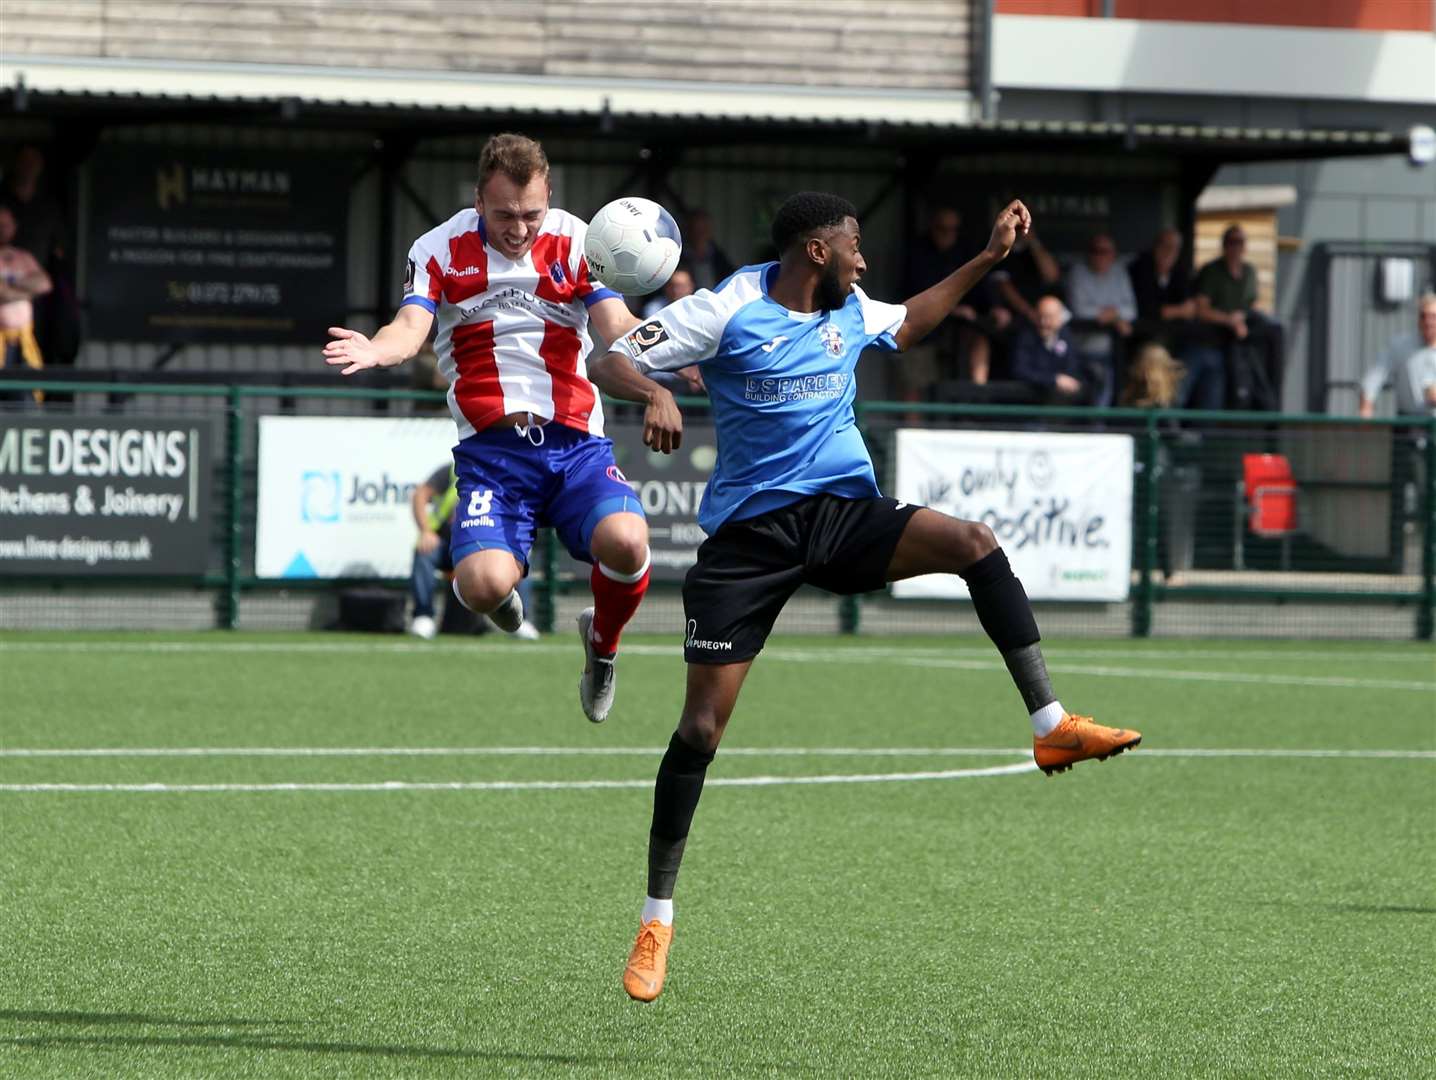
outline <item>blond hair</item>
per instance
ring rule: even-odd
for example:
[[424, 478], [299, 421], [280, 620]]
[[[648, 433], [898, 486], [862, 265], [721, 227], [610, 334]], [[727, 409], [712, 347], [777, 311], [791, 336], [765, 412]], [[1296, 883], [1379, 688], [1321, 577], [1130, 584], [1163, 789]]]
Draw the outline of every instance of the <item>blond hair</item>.
[[536, 176], [548, 177], [549, 164], [543, 149], [537, 141], [516, 133], [502, 133], [491, 137], [482, 148], [478, 162], [478, 187], [481, 192], [488, 180], [496, 173], [502, 173], [521, 187], [526, 185]]
[[1157, 343], [1149, 343], [1140, 350], [1130, 365], [1120, 402], [1122, 406], [1168, 408], [1175, 402], [1185, 373], [1185, 367], [1173, 358], [1165, 347]]

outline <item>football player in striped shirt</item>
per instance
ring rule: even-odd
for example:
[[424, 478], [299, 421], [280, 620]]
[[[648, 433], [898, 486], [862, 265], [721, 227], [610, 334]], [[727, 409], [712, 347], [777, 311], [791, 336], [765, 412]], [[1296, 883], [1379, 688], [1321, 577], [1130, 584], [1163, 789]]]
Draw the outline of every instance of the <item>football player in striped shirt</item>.
[[[448, 399], [460, 440], [453, 451], [460, 495], [451, 538], [455, 593], [466, 606], [511, 631], [525, 618], [516, 587], [526, 571], [536, 527], [552, 526], [572, 556], [593, 564], [590, 580], [595, 602], [577, 620], [586, 660], [580, 683], [581, 706], [591, 722], [603, 722], [612, 707], [615, 685], [614, 661], [623, 628], [637, 610], [649, 583], [648, 529], [641, 506], [613, 459], [612, 444], [604, 436], [601, 402], [585, 371], [593, 333], [606, 346], [632, 329], [637, 322], [619, 296], [592, 279], [582, 254], [585, 222], [550, 204], [549, 165], [540, 143], [518, 134], [500, 134], [488, 140], [479, 157], [476, 203], [420, 237], [409, 252], [404, 298], [394, 319], [370, 338], [352, 329], [332, 327], [324, 358], [348, 375], [365, 369], [396, 366], [416, 354], [437, 322], [434, 350], [449, 384]], [[677, 439], [655, 448], [671, 450]]]
[[1083, 760], [1109, 757], [1139, 744], [1140, 733], [1101, 726], [1065, 711], [1051, 688], [1029, 599], [989, 526], [882, 496], [853, 408], [858, 357], [869, 344], [899, 351], [925, 338], [1031, 225], [1028, 209], [1016, 200], [999, 213], [986, 250], [934, 286], [898, 305], [874, 301], [857, 285], [866, 268], [855, 208], [838, 196], [808, 191], [790, 197], [776, 212], [771, 230], [780, 261], [742, 268], [716, 287], [680, 299], [619, 341], [592, 366], [596, 384], [618, 399], [661, 402], [667, 394], [649, 375], [698, 363], [712, 402], [719, 456], [698, 514], [707, 538], [685, 580], [687, 691], [681, 720], [659, 767], [649, 845], [648, 894], [623, 981], [629, 996], [649, 1002], [661, 993], [672, 935], [674, 885], [703, 783], [746, 677], [786, 601], [805, 583], [841, 595], [881, 589], [886, 583], [931, 573], [957, 573], [967, 585], [979, 621], [1003, 657], [1030, 715], [1036, 764], [1051, 775]]

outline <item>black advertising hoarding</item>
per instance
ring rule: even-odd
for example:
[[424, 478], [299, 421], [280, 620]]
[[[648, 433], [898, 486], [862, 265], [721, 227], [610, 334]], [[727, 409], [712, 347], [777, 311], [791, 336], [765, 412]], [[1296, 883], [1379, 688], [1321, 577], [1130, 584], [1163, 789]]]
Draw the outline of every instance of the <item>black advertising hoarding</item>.
[[344, 321], [347, 298], [348, 169], [346, 161], [281, 150], [211, 150], [203, 148], [105, 145], [96, 154], [93, 171], [86, 291], [92, 339], [156, 342], [321, 343], [327, 327]]
[[[650, 450], [643, 443], [643, 425], [625, 422], [606, 424], [606, 434], [614, 443], [615, 460], [641, 503], [649, 524], [653, 580], [680, 582], [696, 560], [696, 550], [706, 537], [697, 524], [698, 508], [716, 459], [716, 436], [712, 425], [685, 423], [681, 449], [668, 456]], [[586, 577], [588, 567], [580, 568]]]
[[76, 416], [55, 420], [19, 417], [0, 418], [0, 576], [65, 575], [203, 575], [208, 569], [211, 533], [210, 476], [214, 422], [206, 419], [137, 420], [130, 418]]

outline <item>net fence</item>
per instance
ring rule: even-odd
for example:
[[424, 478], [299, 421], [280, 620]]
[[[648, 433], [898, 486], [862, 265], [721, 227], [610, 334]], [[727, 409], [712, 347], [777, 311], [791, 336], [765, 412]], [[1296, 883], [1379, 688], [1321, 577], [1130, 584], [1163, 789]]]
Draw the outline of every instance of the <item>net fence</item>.
[[[1348, 421], [1329, 417], [865, 403], [858, 418], [884, 492], [991, 524], [1023, 578], [1046, 636], [1218, 636], [1430, 638], [1433, 603], [1434, 421]], [[316, 629], [343, 625], [346, 597], [385, 595], [403, 616], [408, 590], [407, 569], [337, 575], [274, 576], [259, 565], [262, 420], [271, 417], [373, 421], [447, 416], [442, 395], [410, 391], [279, 387], [75, 384], [42, 406], [16, 394], [0, 404], [0, 554], [54, 556], [56, 538], [101, 520], [44, 513], [35, 496], [79, 489], [73, 450], [64, 477], [53, 471], [51, 440], [70, 446], [135, 431], [193, 440], [187, 475], [169, 479], [190, 489], [192, 519], [146, 519], [147, 543], [165, 556], [127, 566], [79, 555], [0, 559], [0, 630]], [[687, 410], [693, 449], [676, 470], [638, 447], [641, 416], [619, 405], [609, 418], [620, 464], [641, 496], [666, 567], [633, 623], [634, 631], [681, 635], [684, 627], [680, 588], [683, 567], [701, 538], [695, 527], [698, 495], [714, 454], [703, 408]], [[981, 634], [970, 604], [951, 581], [845, 599], [805, 587], [790, 601], [775, 629], [792, 634]], [[545, 529], [532, 553], [533, 604], [542, 629], [566, 632], [589, 598], [586, 567], [568, 557]], [[116, 474], [88, 479], [92, 496], [139, 486]], [[136, 543], [97, 532], [91, 548]], [[394, 479], [418, 484], [427, 468]]]

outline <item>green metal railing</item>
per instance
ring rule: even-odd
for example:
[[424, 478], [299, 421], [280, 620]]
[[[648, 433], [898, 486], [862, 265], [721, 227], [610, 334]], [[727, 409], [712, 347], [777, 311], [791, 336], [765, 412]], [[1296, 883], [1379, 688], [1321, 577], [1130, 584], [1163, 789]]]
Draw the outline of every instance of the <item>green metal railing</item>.
[[[1135, 578], [1131, 601], [1130, 634], [1151, 635], [1155, 606], [1177, 599], [1299, 601], [1407, 605], [1415, 607], [1415, 635], [1430, 641], [1436, 621], [1436, 419], [1393, 422], [1329, 416], [1159, 410], [862, 402], [856, 406], [858, 423], [876, 457], [881, 457], [882, 436], [900, 420], [993, 427], [1005, 422], [1028, 426], [1103, 426], [1132, 434], [1136, 440], [1132, 562]], [[1293, 429], [1391, 430], [1398, 427], [1412, 435], [1412, 446], [1421, 445], [1424, 465], [1417, 516], [1421, 533], [1418, 587], [1341, 589], [1269, 573], [1253, 584], [1187, 582], [1179, 585], [1159, 579], [1159, 549], [1162, 535], [1160, 459], [1174, 432], [1198, 430], [1219, 433], [1228, 429], [1266, 437]], [[224, 399], [224, 497], [220, 505], [220, 573], [169, 579], [135, 578], [129, 584], [165, 582], [216, 591], [216, 625], [233, 630], [239, 624], [242, 595], [256, 590], [333, 589], [352, 582], [261, 579], [245, 572], [246, 528], [257, 495], [246, 484], [245, 432], [257, 416], [248, 405], [254, 399], [443, 403], [443, 392], [337, 387], [151, 384], [38, 380], [5, 380], [4, 389], [129, 397]], [[553, 627], [558, 598], [569, 585], [561, 578], [558, 546], [549, 532], [537, 562], [543, 573], [536, 614], [542, 629]], [[36, 578], [0, 578], [0, 585], [83, 583], [96, 586], [126, 585], [126, 579], [69, 573]], [[838, 630], [857, 633], [862, 623], [862, 601], [848, 597], [839, 604]], [[707, 409], [707, 399], [679, 399], [685, 407]]]

